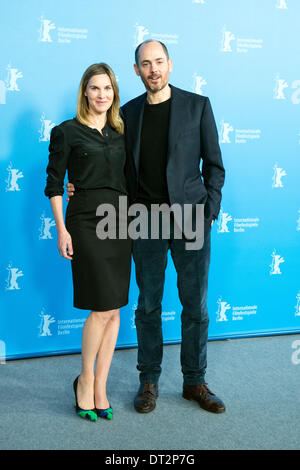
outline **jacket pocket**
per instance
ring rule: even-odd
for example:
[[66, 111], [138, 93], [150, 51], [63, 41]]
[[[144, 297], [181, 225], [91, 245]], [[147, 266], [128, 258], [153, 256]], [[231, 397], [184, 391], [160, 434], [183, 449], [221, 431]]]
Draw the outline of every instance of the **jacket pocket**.
[[185, 203], [193, 203], [191, 204], [200, 203], [205, 204], [207, 197], [207, 191], [201, 179], [200, 174], [195, 177], [187, 179], [184, 184]]

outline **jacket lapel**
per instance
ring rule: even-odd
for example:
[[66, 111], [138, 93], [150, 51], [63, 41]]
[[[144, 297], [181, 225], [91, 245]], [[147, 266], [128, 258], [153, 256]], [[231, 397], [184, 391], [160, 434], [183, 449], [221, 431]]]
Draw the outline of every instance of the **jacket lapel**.
[[132, 120], [130, 128], [132, 129], [132, 148], [133, 156], [137, 173], [137, 175], [139, 170], [140, 150], [141, 135], [144, 107], [146, 97], [146, 93], [141, 95], [137, 101], [135, 105], [136, 107], [134, 112], [132, 115]]
[[183, 104], [182, 95], [180, 94], [180, 90], [170, 84], [171, 90], [171, 99], [170, 112], [169, 123], [168, 146], [168, 159], [180, 133], [182, 126], [182, 115], [181, 111]]

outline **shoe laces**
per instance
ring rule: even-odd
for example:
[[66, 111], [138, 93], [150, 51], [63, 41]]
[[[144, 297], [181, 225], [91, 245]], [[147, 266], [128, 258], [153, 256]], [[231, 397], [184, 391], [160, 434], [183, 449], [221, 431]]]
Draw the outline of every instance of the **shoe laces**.
[[202, 383], [204, 384], [200, 384], [200, 393], [202, 396], [207, 394], [208, 392], [211, 395], [215, 396], [216, 395], [212, 392], [210, 390], [207, 386], [207, 383]]
[[155, 396], [155, 388], [149, 384], [145, 384], [143, 390], [143, 394], [147, 395], [151, 397], [151, 396]]

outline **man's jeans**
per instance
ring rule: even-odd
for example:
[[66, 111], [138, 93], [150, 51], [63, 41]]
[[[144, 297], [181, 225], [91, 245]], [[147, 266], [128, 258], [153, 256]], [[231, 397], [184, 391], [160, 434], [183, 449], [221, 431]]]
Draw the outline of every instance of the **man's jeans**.
[[194, 385], [204, 383], [207, 363], [207, 341], [209, 320], [207, 309], [207, 289], [210, 258], [210, 221], [204, 220], [204, 244], [200, 250], [185, 250], [186, 239], [174, 239], [174, 224], [172, 220], [170, 239], [138, 239], [133, 242], [133, 254], [135, 265], [137, 283], [140, 290], [135, 320], [138, 342], [138, 363], [137, 368], [140, 372], [140, 383], [158, 383], [161, 371], [163, 348], [161, 305], [163, 294], [168, 250], [171, 249], [171, 254], [177, 273], [177, 284], [179, 296], [183, 308], [181, 318], [181, 332], [182, 336], [181, 351], [181, 366], [185, 385]]

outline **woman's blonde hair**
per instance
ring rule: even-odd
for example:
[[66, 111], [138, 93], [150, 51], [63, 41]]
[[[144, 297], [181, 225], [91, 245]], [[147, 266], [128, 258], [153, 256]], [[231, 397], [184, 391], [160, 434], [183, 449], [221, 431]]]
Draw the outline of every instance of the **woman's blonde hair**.
[[110, 79], [114, 93], [113, 103], [107, 112], [107, 121], [110, 126], [119, 133], [124, 134], [124, 124], [119, 112], [119, 91], [115, 75], [111, 68], [105, 63], [100, 63], [89, 66], [83, 75], [80, 84], [78, 96], [76, 118], [81, 124], [90, 125], [91, 123], [88, 118], [89, 111], [88, 100], [84, 93], [85, 93], [89, 80], [95, 75], [106, 74]]

